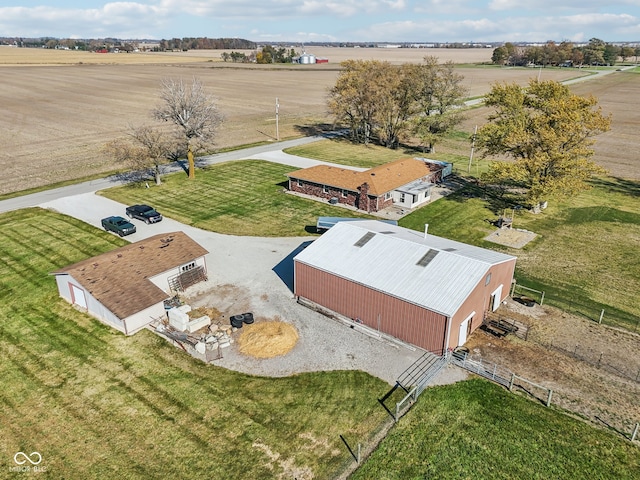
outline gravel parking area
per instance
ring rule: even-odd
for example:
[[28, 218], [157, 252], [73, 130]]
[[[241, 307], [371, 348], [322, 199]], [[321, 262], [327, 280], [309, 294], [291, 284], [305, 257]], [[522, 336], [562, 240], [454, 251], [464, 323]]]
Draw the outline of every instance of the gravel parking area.
[[[276, 319], [293, 324], [299, 333], [299, 342], [287, 355], [269, 359], [256, 359], [239, 353], [235, 343], [223, 350], [223, 358], [213, 361], [215, 365], [251, 374], [270, 376], [286, 376], [302, 372], [347, 369], [362, 370], [393, 384], [398, 375], [423, 354], [422, 350], [383, 341], [354, 330], [342, 323], [311, 310], [297, 303], [292, 292], [293, 256], [314, 237], [282, 238], [238, 237], [219, 234], [202, 230], [165, 218], [162, 222], [150, 225], [134, 220], [138, 232], [125, 238], [133, 242], [160, 233], [183, 231], [207, 249], [208, 281], [191, 287], [186, 293], [192, 307], [204, 306], [213, 307], [227, 317], [244, 312], [253, 312], [257, 322]], [[53, 200], [40, 205], [77, 218], [100, 228], [100, 219], [110, 215], [123, 215], [126, 206], [92, 193], [87, 193]], [[465, 374], [456, 370], [445, 370], [436, 383], [444, 383], [465, 378]]]

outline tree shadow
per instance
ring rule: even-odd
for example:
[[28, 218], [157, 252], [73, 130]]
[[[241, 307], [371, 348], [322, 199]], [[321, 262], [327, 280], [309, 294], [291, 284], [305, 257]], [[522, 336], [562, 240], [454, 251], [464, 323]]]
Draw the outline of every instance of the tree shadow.
[[[488, 209], [497, 215], [502, 215], [506, 208], [508, 210], [514, 209], [519, 210], [523, 208], [524, 196], [492, 185], [484, 184], [466, 179], [461, 177], [457, 177], [453, 180], [460, 186], [456, 190], [447, 196], [448, 200], [460, 203], [466, 202], [473, 199], [479, 199], [483, 201]], [[493, 224], [497, 224], [497, 220], [486, 219], [486, 221]]]
[[298, 132], [306, 136], [325, 136], [334, 135], [339, 136], [343, 135], [344, 129], [336, 129], [335, 125], [327, 123], [315, 123], [317, 124], [301, 125], [294, 125], [294, 129]]
[[116, 181], [126, 183], [139, 183], [151, 181], [154, 181], [154, 177], [153, 172], [149, 172], [148, 170], [144, 170], [140, 171], [132, 171], [120, 172], [115, 174], [110, 177]]
[[640, 196], [640, 182], [618, 177], [605, 177], [593, 179], [590, 184], [595, 187], [604, 189], [610, 192], [623, 194], [637, 197]]

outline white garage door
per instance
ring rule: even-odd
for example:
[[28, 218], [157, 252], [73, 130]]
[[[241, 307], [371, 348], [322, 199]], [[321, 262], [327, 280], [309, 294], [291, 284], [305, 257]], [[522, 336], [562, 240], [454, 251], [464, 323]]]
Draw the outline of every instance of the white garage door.
[[469, 325], [472, 320], [473, 316], [475, 315], [475, 311], [474, 311], [461, 323], [459, 333], [458, 346], [462, 346], [466, 342], [469, 329]]
[[84, 291], [80, 288], [72, 284], [70, 284], [72, 293], [73, 303], [86, 309], [87, 308], [87, 304], [85, 295]]

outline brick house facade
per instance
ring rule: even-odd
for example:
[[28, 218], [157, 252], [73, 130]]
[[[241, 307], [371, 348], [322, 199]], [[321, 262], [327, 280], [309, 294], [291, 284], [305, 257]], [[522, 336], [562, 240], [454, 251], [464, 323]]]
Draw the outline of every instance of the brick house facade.
[[288, 189], [293, 192], [301, 193], [334, 202], [351, 206], [366, 212], [377, 212], [397, 203], [410, 209], [430, 200], [430, 190], [434, 183], [441, 181], [447, 174], [451, 173], [451, 164], [416, 158], [396, 160], [365, 171], [358, 171], [336, 166], [319, 165], [289, 173]]

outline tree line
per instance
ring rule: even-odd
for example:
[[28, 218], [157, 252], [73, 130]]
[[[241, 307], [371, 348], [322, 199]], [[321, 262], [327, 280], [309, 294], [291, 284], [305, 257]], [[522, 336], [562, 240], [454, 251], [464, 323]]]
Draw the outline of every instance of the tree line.
[[593, 38], [585, 45], [577, 46], [567, 40], [559, 43], [551, 41], [541, 46], [517, 46], [509, 42], [493, 50], [492, 63], [500, 65], [527, 66], [531, 64], [545, 66], [572, 66], [595, 65], [615, 65], [620, 57], [624, 62], [633, 57], [637, 61], [640, 54], [640, 47], [622, 46], [613, 45], [597, 38]]
[[[2, 44], [13, 45], [26, 48], [65, 48], [86, 51], [96, 51], [105, 49], [109, 51], [116, 49], [129, 52], [134, 51], [143, 40], [122, 40], [114, 38], [88, 39], [61, 39], [49, 37], [31, 38], [16, 37], [9, 39], [3, 39]], [[237, 38], [214, 38], [200, 37], [194, 38], [186, 37], [181, 39], [175, 38], [167, 40], [163, 39], [157, 42], [148, 41], [159, 45], [152, 49], [158, 51], [175, 50], [212, 49], [257, 49], [256, 43], [249, 40]]]
[[342, 68], [335, 85], [329, 92], [328, 109], [338, 123], [348, 127], [350, 138], [355, 142], [367, 144], [373, 141], [390, 148], [397, 148], [404, 139], [416, 136], [429, 151], [434, 151], [436, 142], [463, 120], [460, 108], [467, 93], [462, 84], [463, 76], [455, 72], [453, 63], [438, 64], [437, 57], [425, 57], [422, 64], [405, 64], [397, 66], [385, 61], [371, 60], [349, 60], [341, 63]]

